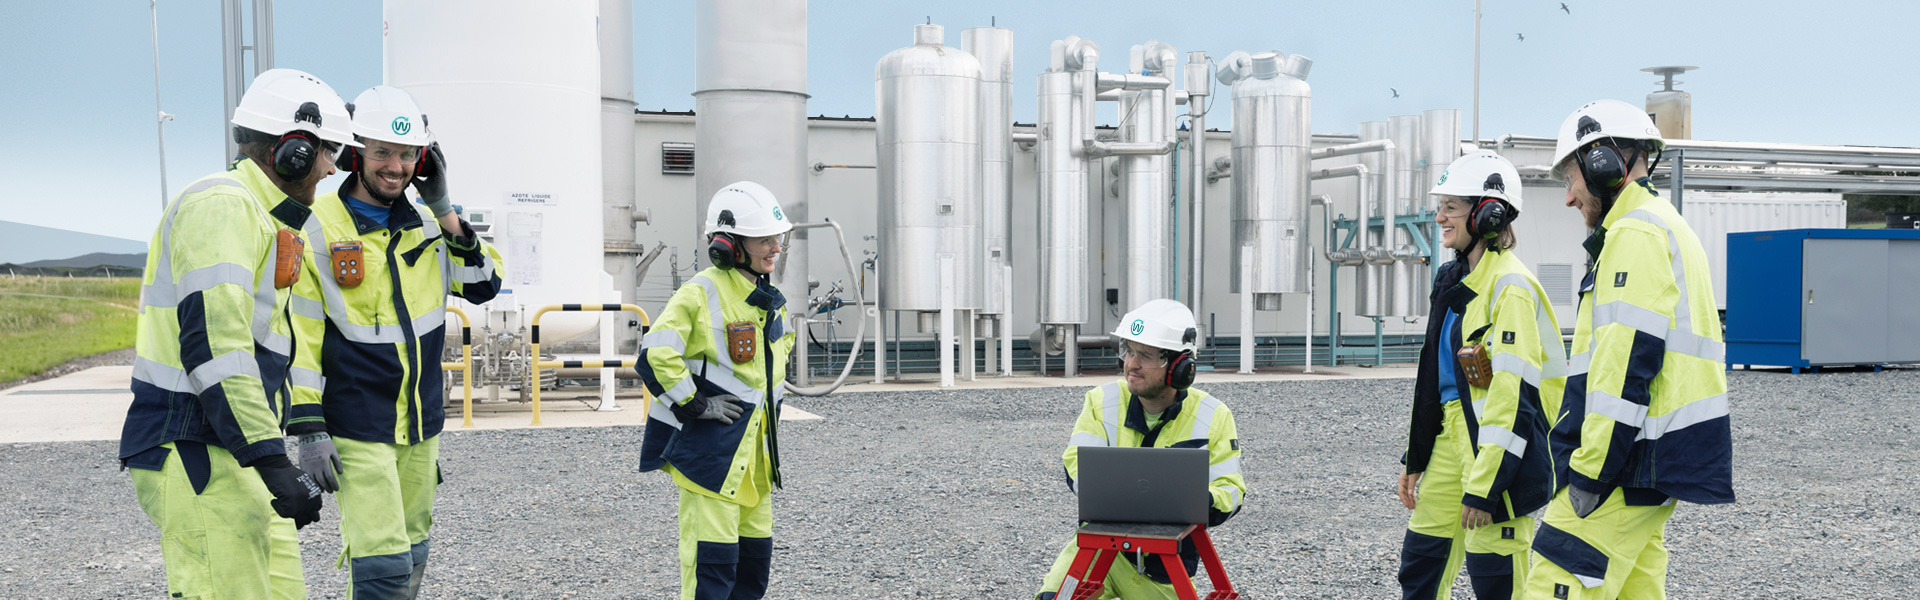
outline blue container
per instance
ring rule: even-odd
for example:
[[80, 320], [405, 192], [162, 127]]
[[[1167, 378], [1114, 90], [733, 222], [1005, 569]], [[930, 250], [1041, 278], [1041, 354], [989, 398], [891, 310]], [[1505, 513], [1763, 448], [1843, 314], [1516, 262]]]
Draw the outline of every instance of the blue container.
[[1920, 230], [1796, 229], [1728, 234], [1726, 319], [1727, 365], [1770, 365], [1799, 369], [1827, 365], [1873, 365], [1920, 362]]

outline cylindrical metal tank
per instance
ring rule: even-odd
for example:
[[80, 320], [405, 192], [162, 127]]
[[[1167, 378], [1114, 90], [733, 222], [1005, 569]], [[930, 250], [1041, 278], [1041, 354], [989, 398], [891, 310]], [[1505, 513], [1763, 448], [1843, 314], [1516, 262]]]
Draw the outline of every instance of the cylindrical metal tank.
[[1088, 286], [1088, 179], [1085, 162], [1077, 149], [1080, 143], [1078, 132], [1084, 118], [1075, 101], [1078, 80], [1092, 74], [1067, 70], [1061, 58], [1063, 43], [1055, 42], [1052, 69], [1038, 76], [1036, 167], [1039, 182], [1036, 207], [1040, 252], [1039, 324], [1048, 325], [1081, 324], [1087, 322], [1090, 290]]
[[[491, 240], [506, 258], [504, 285], [511, 292], [487, 304], [505, 312], [520, 306], [601, 301], [603, 261], [600, 52], [595, 40], [599, 3], [586, 0], [534, 4], [496, 0], [469, 2], [423, 0], [384, 3], [383, 82], [408, 91], [429, 117], [429, 129], [445, 150], [450, 166], [449, 191], [465, 208], [469, 219], [491, 222]], [[561, 342], [597, 329], [598, 315], [587, 313], [548, 314], [542, 321], [542, 343]]]
[[[1421, 176], [1420, 154], [1421, 117], [1417, 115], [1404, 115], [1389, 118], [1388, 134], [1395, 144], [1390, 160], [1392, 169], [1389, 179], [1391, 194], [1387, 212], [1380, 216], [1390, 219], [1413, 213], [1417, 195], [1423, 194], [1428, 188], [1419, 186], [1418, 182]], [[1390, 220], [1384, 241], [1384, 249], [1395, 261], [1387, 265], [1385, 298], [1387, 315], [1400, 317], [1417, 316], [1413, 309], [1417, 275], [1408, 261], [1415, 253], [1405, 228]]]
[[[599, 32], [600, 58], [602, 179], [604, 247], [604, 270], [612, 279], [614, 290], [619, 291], [623, 302], [634, 302], [637, 290], [636, 265], [642, 250], [637, 241], [634, 221], [636, 188], [634, 135], [633, 24], [633, 0], [600, 0]], [[636, 352], [637, 328], [616, 327], [615, 350], [623, 354]]]
[[1011, 263], [1012, 118], [1010, 113], [1012, 98], [1012, 34], [1009, 29], [993, 27], [973, 27], [962, 31], [962, 50], [976, 58], [980, 65], [979, 108], [981, 163], [981, 228], [983, 243], [981, 294], [982, 314], [997, 315], [1005, 312], [1003, 267]]
[[[1421, 148], [1422, 173], [1417, 185], [1417, 195], [1412, 207], [1418, 211], [1437, 211], [1437, 199], [1427, 193], [1438, 181], [1453, 161], [1461, 155], [1460, 113], [1459, 109], [1432, 109], [1423, 112], [1421, 119]], [[1434, 245], [1436, 255], [1429, 258], [1431, 265], [1417, 257], [1409, 257], [1406, 263], [1411, 272], [1410, 316], [1428, 315], [1432, 288], [1432, 267], [1451, 258], [1438, 247], [1438, 229], [1428, 224], [1424, 230], [1424, 237]]]
[[884, 287], [881, 303], [887, 310], [934, 311], [940, 310], [939, 268], [941, 256], [952, 255], [954, 269], [954, 310], [980, 310], [980, 280], [982, 276], [980, 177], [981, 164], [979, 91], [981, 68], [975, 57], [943, 44], [943, 28], [937, 25], [916, 25], [915, 44], [889, 53], [876, 64], [876, 149], [880, 238]]
[[[743, 180], [757, 182], [772, 191], [789, 220], [797, 223], [808, 221], [806, 90], [807, 70], [807, 6], [805, 0], [705, 0], [694, 3], [696, 88], [695, 96], [695, 226], [685, 242], [694, 243], [695, 255], [704, 257], [704, 223], [710, 198], [722, 187]], [[804, 307], [809, 296], [807, 229], [793, 231], [790, 246], [776, 269], [773, 281], [792, 305]]]
[[[1129, 310], [1151, 300], [1173, 297], [1171, 154], [1121, 156], [1120, 163], [1126, 182], [1126, 211], [1122, 218], [1126, 259], [1123, 275], [1123, 308]], [[1175, 118], [1173, 96], [1169, 88], [1152, 88], [1122, 93], [1121, 114], [1129, 115], [1122, 125], [1122, 139], [1127, 142], [1156, 143], [1173, 139]], [[1172, 46], [1156, 41], [1132, 48], [1139, 67], [1132, 72], [1173, 80], [1177, 54]]]
[[[1384, 199], [1389, 197], [1387, 181], [1390, 176], [1388, 166], [1389, 152], [1371, 152], [1358, 155], [1359, 160], [1368, 170], [1372, 193], [1371, 197], [1361, 199], [1362, 210], [1353, 217], [1363, 224], [1363, 235], [1357, 235], [1354, 249], [1363, 252], [1382, 246], [1382, 234], [1364, 225], [1373, 217], [1384, 214], [1382, 208]], [[1357, 265], [1354, 289], [1355, 314], [1363, 316], [1376, 316], [1385, 314], [1384, 301], [1386, 266], [1364, 262]], [[1384, 121], [1368, 121], [1359, 124], [1359, 140], [1365, 142], [1388, 139], [1388, 123]]]
[[1234, 253], [1232, 259], [1233, 292], [1247, 293], [1239, 288], [1241, 255], [1253, 251], [1252, 280], [1255, 307], [1260, 310], [1280, 310], [1280, 294], [1306, 292], [1306, 225], [1308, 202], [1310, 153], [1310, 88], [1306, 82], [1283, 73], [1287, 57], [1273, 51], [1251, 56], [1251, 71], [1233, 82], [1232, 164], [1234, 169], [1232, 218]]

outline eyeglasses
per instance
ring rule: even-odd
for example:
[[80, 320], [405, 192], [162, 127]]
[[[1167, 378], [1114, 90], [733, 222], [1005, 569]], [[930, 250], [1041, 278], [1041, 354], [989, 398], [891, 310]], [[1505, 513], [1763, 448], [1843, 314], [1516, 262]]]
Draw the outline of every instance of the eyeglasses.
[[1131, 342], [1123, 341], [1118, 346], [1117, 350], [1120, 359], [1123, 363], [1131, 361], [1147, 368], [1164, 368], [1169, 362], [1164, 351], [1158, 348], [1136, 349]]
[[322, 141], [323, 146], [329, 154], [337, 156], [343, 146], [340, 143], [328, 141]]
[[1452, 219], [1458, 219], [1465, 218], [1471, 210], [1473, 205], [1470, 201], [1464, 199], [1454, 198], [1449, 198], [1441, 203], [1438, 211], [1440, 215]]
[[745, 249], [752, 253], [763, 255], [783, 251], [788, 247], [789, 234], [779, 234], [781, 235], [747, 238], [743, 243]]
[[419, 156], [421, 150], [417, 147], [410, 147], [406, 150], [398, 152], [386, 147], [368, 147], [365, 153], [367, 159], [374, 162], [383, 162], [398, 156], [402, 162], [409, 163], [415, 162]]

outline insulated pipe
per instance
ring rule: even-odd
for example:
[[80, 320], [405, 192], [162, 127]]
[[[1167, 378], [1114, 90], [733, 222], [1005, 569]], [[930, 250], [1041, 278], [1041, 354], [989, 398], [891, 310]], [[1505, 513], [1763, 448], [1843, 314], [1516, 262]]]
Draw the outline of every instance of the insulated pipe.
[[1093, 142], [1085, 148], [1084, 155], [1089, 158], [1102, 158], [1112, 156], [1145, 156], [1170, 154], [1176, 144], [1172, 139], [1156, 142]]
[[[824, 396], [833, 392], [846, 382], [859, 355], [862, 341], [865, 333], [867, 319], [863, 315], [858, 318], [859, 325], [842, 372], [833, 383], [821, 388], [804, 389], [783, 381], [782, 386], [790, 393], [811, 397]], [[818, 223], [795, 223], [794, 229], [830, 228], [834, 231], [849, 277], [849, 281], [858, 281], [859, 273], [850, 257], [850, 253], [844, 237], [844, 233], [839, 224], [830, 220]], [[866, 306], [862, 286], [850, 285], [856, 295], [856, 306], [862, 307]], [[811, 315], [801, 315], [799, 319], [811, 318]], [[875, 370], [881, 369], [881, 365], [876, 361]], [[803, 338], [799, 343], [807, 343]]]
[[1312, 150], [1309, 154], [1313, 160], [1373, 152], [1392, 151], [1395, 147], [1392, 140], [1380, 139], [1336, 146], [1325, 147]]
[[[1036, 124], [1036, 168], [1038, 184], [1035, 218], [1040, 239], [1039, 274], [1040, 296], [1038, 322], [1044, 325], [1061, 325], [1087, 322], [1087, 284], [1088, 252], [1087, 212], [1088, 204], [1086, 165], [1079, 151], [1078, 129], [1083, 113], [1076, 104], [1075, 81], [1082, 73], [1056, 69], [1038, 76], [1038, 116]], [[1055, 43], [1063, 54], [1070, 43]], [[1064, 56], [1058, 62], [1067, 63]]]
[[1097, 91], [1120, 90], [1132, 91], [1169, 88], [1173, 84], [1169, 78], [1162, 76], [1154, 76], [1131, 74], [1098, 73], [1096, 79]]
[[[1189, 120], [1189, 157], [1187, 182], [1190, 188], [1189, 216], [1190, 278], [1189, 305], [1195, 315], [1203, 314], [1203, 299], [1205, 191], [1208, 178], [1204, 175], [1207, 162], [1205, 146], [1206, 138], [1205, 120], [1207, 99], [1211, 77], [1206, 53], [1202, 51], [1188, 52], [1188, 64], [1186, 68]], [[1210, 332], [1202, 331], [1199, 337], [1203, 346]]]
[[[1169, 277], [1176, 270], [1170, 261], [1174, 251], [1170, 246], [1172, 221], [1171, 156], [1156, 153], [1145, 155], [1129, 155], [1119, 161], [1126, 183], [1126, 210], [1122, 215], [1124, 266], [1122, 281], [1122, 303], [1128, 307], [1137, 307], [1151, 300], [1173, 297], [1175, 287]], [[1176, 144], [1174, 105], [1168, 87], [1150, 87], [1131, 92], [1122, 103], [1125, 118], [1119, 127], [1123, 140], [1136, 143], [1163, 143], [1170, 153]], [[1129, 70], [1146, 74], [1140, 79], [1157, 79], [1170, 82], [1176, 54], [1172, 47], [1156, 40], [1132, 49], [1136, 60]]]
[[[1385, 267], [1374, 259], [1375, 248], [1383, 245], [1383, 232], [1376, 232], [1371, 225], [1372, 219], [1381, 214], [1388, 194], [1388, 181], [1397, 147], [1392, 147], [1382, 152], [1359, 155], [1359, 162], [1370, 168], [1371, 194], [1361, 199], [1360, 207], [1354, 214], [1360, 228], [1354, 236], [1355, 244], [1350, 253], [1359, 260], [1355, 280], [1355, 314], [1366, 316], [1383, 315], [1385, 303], [1385, 278], [1389, 276]], [[1388, 138], [1389, 124], [1385, 121], [1361, 122], [1359, 129], [1362, 141], [1392, 141]]]
[[1400, 216], [1412, 212], [1417, 185], [1421, 120], [1419, 115], [1393, 116], [1389, 121], [1389, 134], [1395, 145], [1395, 151], [1389, 154], [1389, 200], [1380, 207], [1385, 229], [1381, 245], [1368, 258], [1388, 268], [1387, 303], [1383, 308], [1387, 316], [1414, 317], [1416, 277], [1405, 258], [1411, 256], [1412, 250], [1398, 223]]

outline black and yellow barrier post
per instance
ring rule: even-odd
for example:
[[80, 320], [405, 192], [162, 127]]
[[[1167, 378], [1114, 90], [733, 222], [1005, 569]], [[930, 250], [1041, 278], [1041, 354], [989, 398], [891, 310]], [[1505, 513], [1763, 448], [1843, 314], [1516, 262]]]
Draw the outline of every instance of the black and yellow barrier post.
[[[530, 321], [531, 365], [530, 381], [533, 419], [531, 425], [541, 425], [541, 399], [539, 370], [545, 368], [634, 368], [637, 360], [603, 357], [599, 360], [575, 360], [571, 361], [549, 360], [540, 360], [540, 320], [544, 314], [554, 311], [571, 312], [627, 311], [639, 315], [643, 329], [651, 326], [649, 314], [634, 304], [560, 304], [543, 306], [537, 309]], [[652, 398], [650, 393], [643, 385], [643, 398], [650, 403]]]
[[462, 372], [463, 382], [463, 427], [470, 429], [473, 425], [472, 404], [473, 396], [472, 389], [473, 373], [471, 355], [471, 325], [469, 317], [461, 308], [446, 305], [445, 310], [449, 313], [457, 315], [462, 322], [461, 334], [462, 344], [462, 354], [460, 362], [443, 362], [440, 367], [444, 370], [457, 370]]

